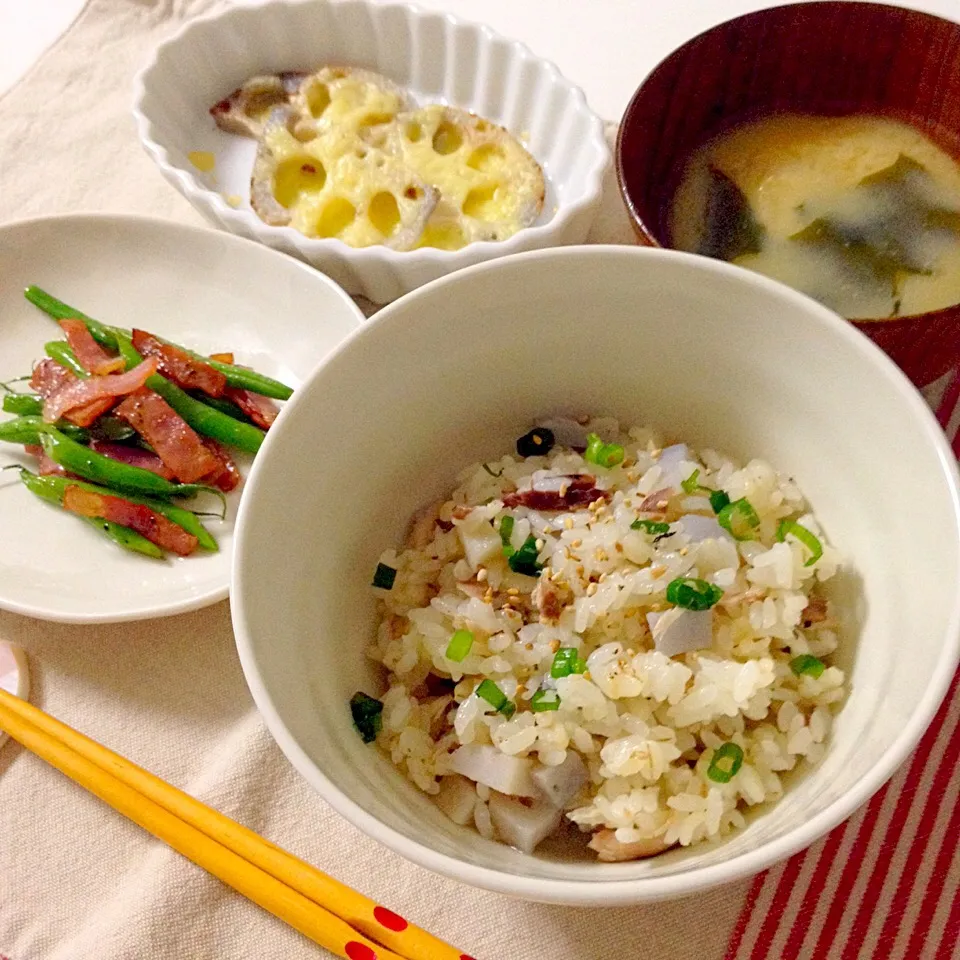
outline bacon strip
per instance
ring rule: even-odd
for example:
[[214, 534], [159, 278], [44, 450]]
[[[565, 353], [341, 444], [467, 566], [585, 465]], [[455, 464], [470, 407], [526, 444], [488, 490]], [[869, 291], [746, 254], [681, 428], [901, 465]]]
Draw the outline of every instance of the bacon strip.
[[197, 538], [164, 516], [143, 505], [136, 504], [116, 496], [99, 494], [71, 485], [66, 488], [62, 502], [65, 509], [83, 516], [104, 519], [132, 529], [160, 547], [182, 556], [190, 555], [198, 546]]
[[217, 460], [218, 464], [217, 468], [202, 481], [215, 487], [226, 493], [235, 489], [241, 481], [241, 475], [239, 469], [227, 451], [214, 440], [205, 437], [201, 439], [203, 444]]
[[263, 430], [268, 430], [279, 414], [279, 409], [271, 399], [245, 389], [228, 387], [224, 391], [223, 396], [234, 403], [249, 417], [251, 421]]
[[156, 357], [160, 372], [166, 377], [185, 390], [198, 390], [218, 399], [223, 395], [226, 384], [226, 376], [208, 364], [173, 346], [165, 343], [146, 331], [136, 329], [132, 330], [132, 342], [137, 351], [145, 357]]
[[83, 321], [75, 318], [67, 318], [59, 321], [71, 348], [82, 366], [91, 374], [102, 375], [123, 371], [125, 367], [125, 360], [119, 356], [110, 356], [92, 336]]
[[168, 480], [175, 479], [173, 473], [156, 454], [138, 447], [121, 444], [100, 440], [94, 440], [89, 444], [93, 450], [119, 462], [138, 467], [148, 470]]
[[[81, 382], [73, 373], [52, 359], [45, 359], [35, 366], [30, 383], [33, 389], [46, 400], [69, 384]], [[114, 398], [105, 397], [65, 414], [65, 419], [79, 426], [88, 426], [115, 404]]]
[[558, 511], [588, 504], [600, 499], [609, 499], [610, 492], [596, 488], [594, 476], [578, 474], [569, 477], [569, 483], [564, 485], [560, 490], [540, 490], [532, 489], [508, 494], [503, 497], [505, 507], [525, 506], [534, 510], [549, 511]]
[[161, 396], [151, 390], [143, 389], [124, 400], [116, 409], [116, 414], [127, 422], [146, 440], [177, 479], [184, 483], [195, 483], [223, 468], [218, 459], [211, 453], [192, 429]]
[[[55, 422], [68, 412], [73, 413], [72, 420], [82, 426], [88, 426], [97, 418], [89, 416], [89, 409], [95, 401], [110, 400], [108, 408], [120, 397], [138, 390], [157, 371], [157, 359], [149, 358], [127, 372], [105, 376], [91, 376], [84, 380], [77, 378], [58, 389], [45, 399], [43, 415], [44, 420], [51, 423]], [[80, 407], [84, 410], [83, 423], [76, 419]]]

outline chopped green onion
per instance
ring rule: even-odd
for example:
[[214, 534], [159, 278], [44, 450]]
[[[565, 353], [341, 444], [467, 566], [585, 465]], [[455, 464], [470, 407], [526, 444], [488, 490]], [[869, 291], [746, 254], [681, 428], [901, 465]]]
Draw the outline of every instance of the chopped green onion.
[[746, 498], [741, 498], [724, 506], [717, 515], [718, 522], [733, 535], [737, 541], [750, 540], [754, 539], [754, 532], [760, 524], [760, 520], [752, 506]]
[[666, 592], [667, 601], [683, 608], [695, 611], [701, 611], [709, 609], [715, 605], [723, 595], [723, 590], [716, 586], [704, 580], [696, 578], [676, 578], [668, 584]]
[[373, 579], [372, 586], [387, 590], [391, 590], [395, 581], [397, 570], [383, 563], [378, 563]]
[[559, 696], [555, 690], [545, 689], [541, 689], [536, 691], [531, 699], [531, 708], [533, 712], [545, 712], [558, 710], [561, 701]]
[[708, 489], [699, 485], [699, 477], [700, 471], [697, 467], [689, 477], [681, 482], [681, 486], [684, 492], [691, 494]]
[[661, 535], [669, 532], [670, 528], [669, 523], [643, 519], [637, 519], [631, 525], [631, 529], [640, 530], [652, 535]]
[[382, 727], [382, 719], [383, 703], [379, 700], [371, 697], [361, 692], [356, 692], [350, 700], [350, 706], [354, 725], [365, 743], [369, 743], [375, 740]]
[[709, 499], [715, 514], [719, 514], [723, 508], [727, 506], [730, 502], [730, 498], [726, 492], [722, 490], [714, 490], [709, 495]]
[[808, 529], [795, 521], [789, 520], [782, 520], [778, 527], [776, 535], [777, 541], [783, 542], [787, 535], [792, 535], [804, 546], [809, 550], [811, 555], [804, 565], [808, 567], [817, 562], [823, 555], [823, 547], [821, 541]]
[[707, 776], [712, 780], [719, 783], [729, 783], [739, 771], [743, 763], [744, 755], [742, 748], [738, 744], [731, 742], [726, 742], [715, 750], [707, 771]]
[[550, 669], [551, 677], [557, 679], [574, 674], [582, 674], [586, 672], [587, 666], [585, 661], [580, 658], [576, 648], [560, 648], [555, 655]]
[[447, 659], [456, 662], [461, 662], [469, 653], [474, 642], [474, 635], [471, 631], [464, 629], [459, 629], [453, 633], [446, 649], [445, 655]]
[[499, 529], [504, 557], [505, 556], [509, 558], [515, 551], [510, 542], [515, 522], [513, 516], [508, 515], [502, 518]]
[[584, 454], [584, 460], [605, 467], [612, 467], [622, 462], [624, 458], [624, 447], [614, 443], [608, 444], [603, 442], [598, 435], [592, 433], [587, 435], [588, 445]]
[[539, 551], [535, 537], [531, 534], [517, 551], [512, 551], [508, 558], [508, 565], [513, 572], [529, 576], [539, 576], [543, 565], [539, 563], [537, 559]]
[[816, 657], [808, 654], [800, 655], [791, 660], [789, 664], [791, 671], [798, 677], [805, 674], [818, 679], [823, 673], [825, 669], [825, 665], [823, 661]]
[[516, 705], [509, 700], [496, 683], [488, 679], [484, 679], [475, 690], [476, 695], [480, 697], [509, 719], [516, 712]]

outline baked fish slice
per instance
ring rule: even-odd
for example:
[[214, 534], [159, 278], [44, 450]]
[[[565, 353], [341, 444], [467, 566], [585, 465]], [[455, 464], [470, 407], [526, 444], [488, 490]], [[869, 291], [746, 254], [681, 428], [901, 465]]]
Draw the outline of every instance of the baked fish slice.
[[499, 241], [534, 223], [542, 211], [546, 185], [542, 169], [532, 155], [506, 129], [467, 111], [443, 105], [430, 105], [414, 111], [401, 114], [390, 124], [369, 129], [363, 136], [373, 145], [400, 159], [427, 182], [439, 189], [442, 197], [421, 240], [421, 245], [455, 249], [477, 240]]
[[290, 131], [298, 116], [291, 108], [281, 106], [271, 113], [258, 147], [251, 184], [251, 206], [264, 222], [276, 226], [291, 226], [310, 237], [335, 237], [356, 248], [380, 243], [397, 250], [409, 250], [418, 244], [439, 199], [438, 192], [397, 158], [380, 151], [353, 134], [332, 132], [303, 143]]

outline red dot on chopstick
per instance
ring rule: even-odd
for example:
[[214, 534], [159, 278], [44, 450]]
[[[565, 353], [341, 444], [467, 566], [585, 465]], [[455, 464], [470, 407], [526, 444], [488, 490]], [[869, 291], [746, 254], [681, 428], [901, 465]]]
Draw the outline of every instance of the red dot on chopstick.
[[470, 957], [471, 956], [465, 954], [461, 954], [459, 960], [474, 960], [474, 958]]
[[349, 960], [377, 960], [377, 955], [370, 947], [355, 941], [346, 942], [345, 948], [345, 952]]
[[400, 932], [404, 930], [408, 927], [408, 922], [402, 917], [388, 909], [377, 905], [374, 909], [374, 918], [383, 926], [391, 931]]

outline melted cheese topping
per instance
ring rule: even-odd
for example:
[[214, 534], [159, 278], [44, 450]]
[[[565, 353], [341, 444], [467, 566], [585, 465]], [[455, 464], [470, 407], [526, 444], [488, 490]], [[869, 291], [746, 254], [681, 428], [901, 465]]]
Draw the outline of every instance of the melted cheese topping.
[[306, 120], [312, 124], [317, 136], [332, 132], [358, 135], [367, 128], [392, 121], [405, 107], [405, 98], [399, 90], [384, 85], [385, 81], [366, 71], [341, 68], [325, 68], [304, 81], [294, 99], [294, 104]]
[[408, 166], [440, 191], [442, 199], [428, 224], [420, 245], [456, 249], [476, 240], [504, 240], [532, 222], [542, 207], [544, 188], [542, 172], [534, 159], [507, 131], [471, 114], [439, 105], [431, 105], [413, 113], [400, 116], [383, 135], [387, 150], [401, 156]]
[[352, 246], [361, 247], [402, 239], [401, 233], [416, 230], [408, 246], [419, 236], [429, 211], [425, 206], [430, 200], [429, 190], [401, 161], [369, 146], [357, 137], [341, 131], [303, 143], [281, 126], [266, 131], [265, 140], [277, 162], [273, 177], [273, 193], [280, 204], [291, 211], [290, 225], [308, 236], [340, 239]]
[[506, 130], [468, 112], [436, 104], [407, 113], [404, 93], [383, 78], [363, 70], [327, 67], [305, 79], [292, 97], [285, 122], [267, 122], [260, 141], [270, 155], [256, 175], [258, 184], [265, 184], [282, 209], [257, 210], [269, 223], [287, 223], [308, 236], [335, 237], [357, 248], [385, 242], [399, 250], [423, 245], [455, 250], [477, 240], [504, 240], [534, 221], [542, 208], [545, 187], [542, 171], [531, 155]]

